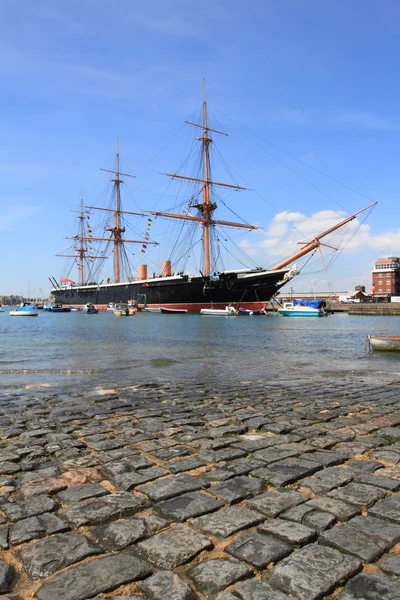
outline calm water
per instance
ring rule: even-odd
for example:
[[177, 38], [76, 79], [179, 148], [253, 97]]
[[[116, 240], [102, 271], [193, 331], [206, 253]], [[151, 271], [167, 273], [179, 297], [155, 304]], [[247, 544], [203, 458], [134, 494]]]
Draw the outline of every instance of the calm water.
[[141, 313], [129, 318], [116, 318], [113, 313], [104, 312], [97, 315], [88, 315], [77, 313], [41, 313], [35, 318], [15, 318], [0, 312], [0, 375], [1, 389], [49, 385], [67, 389], [76, 386], [83, 389], [133, 385], [146, 382], [180, 382], [201, 381], [215, 384], [219, 381], [242, 381], [306, 378], [323, 374], [341, 375], [353, 372], [366, 376], [370, 375], [396, 379], [400, 377], [400, 353], [376, 353], [369, 355], [365, 352], [366, 333], [400, 334], [400, 317], [361, 317], [336, 314], [323, 319], [303, 318], [285, 318], [274, 315], [263, 317], [209, 317], [197, 315], [168, 315]]

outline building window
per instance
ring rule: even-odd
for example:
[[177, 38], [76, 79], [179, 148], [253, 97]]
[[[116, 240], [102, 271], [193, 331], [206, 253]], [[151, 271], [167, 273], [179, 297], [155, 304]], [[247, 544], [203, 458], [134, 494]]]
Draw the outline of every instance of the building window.
[[382, 288], [379, 288], [379, 292], [382, 292], [383, 291]]
[[380, 285], [382, 285], [382, 280], [379, 280], [378, 283]]

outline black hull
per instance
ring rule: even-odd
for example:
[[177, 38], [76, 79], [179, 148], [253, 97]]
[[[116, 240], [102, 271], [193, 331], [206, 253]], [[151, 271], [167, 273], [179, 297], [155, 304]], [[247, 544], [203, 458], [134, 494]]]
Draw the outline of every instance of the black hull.
[[54, 288], [51, 292], [56, 302], [65, 305], [84, 305], [88, 303], [93, 303], [99, 308], [106, 308], [109, 303], [136, 301], [139, 306], [181, 308], [197, 313], [201, 308], [220, 305], [224, 307], [228, 304], [242, 305], [254, 309], [262, 308], [292, 276], [288, 269], [275, 271], [224, 272], [214, 278], [197, 276], [191, 277], [183, 275], [114, 284], [107, 284], [80, 286], [74, 285]]

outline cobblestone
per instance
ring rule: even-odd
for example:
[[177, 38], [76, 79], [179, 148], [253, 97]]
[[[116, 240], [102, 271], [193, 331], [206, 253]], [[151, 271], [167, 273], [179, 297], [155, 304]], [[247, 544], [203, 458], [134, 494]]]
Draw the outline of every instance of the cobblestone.
[[48, 389], [44, 392], [0, 392], [0, 519], [0, 585], [9, 599], [66, 600], [98, 600], [107, 596], [120, 600], [217, 600], [328, 600], [331, 596], [343, 600], [398, 600], [400, 571], [400, 417], [398, 387], [383, 383], [381, 378], [363, 381], [354, 374], [340, 378], [323, 376], [317, 381], [291, 378], [277, 382], [223, 383], [216, 389], [191, 382], [190, 387], [169, 383], [120, 389], [103, 395], [72, 390], [71, 394]]

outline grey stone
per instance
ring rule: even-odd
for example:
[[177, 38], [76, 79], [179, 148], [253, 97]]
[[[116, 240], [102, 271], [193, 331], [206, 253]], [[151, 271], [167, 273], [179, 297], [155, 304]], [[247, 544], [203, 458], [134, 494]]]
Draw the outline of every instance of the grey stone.
[[257, 510], [269, 517], [275, 517], [284, 511], [305, 501], [306, 497], [299, 492], [289, 489], [279, 488], [260, 495], [255, 498], [248, 501], [248, 506]]
[[361, 512], [361, 509], [356, 506], [340, 500], [334, 498], [324, 497], [322, 498], [317, 498], [310, 500], [306, 503], [306, 506], [318, 509], [324, 512], [328, 512], [334, 515], [337, 519], [341, 521], [345, 521]]
[[69, 525], [67, 524], [61, 519], [52, 513], [45, 513], [37, 516], [37, 520], [38, 518], [39, 523], [43, 526], [47, 534], [59, 533], [67, 531], [70, 529]]
[[101, 470], [104, 475], [108, 478], [112, 480], [118, 475], [134, 471], [145, 468], [153, 467], [155, 463], [139, 455], [138, 455], [127, 458], [126, 458], [116, 462], [109, 462], [104, 465]]
[[129, 491], [139, 485], [141, 485], [159, 478], [164, 476], [168, 473], [163, 470], [156, 467], [151, 467], [151, 468], [139, 470], [138, 471], [119, 474], [114, 477], [114, 482], [117, 488], [123, 491]]
[[36, 539], [44, 536], [46, 532], [44, 527], [39, 521], [37, 517], [31, 517], [26, 519], [21, 520], [11, 525], [9, 535], [9, 540], [12, 545], [16, 545]]
[[319, 465], [311, 461], [296, 459], [287, 459], [275, 463], [266, 468], [255, 469], [252, 473], [253, 475], [275, 486], [279, 486], [288, 485], [316, 472], [320, 467]]
[[367, 508], [372, 505], [378, 500], [384, 498], [386, 492], [383, 490], [369, 485], [354, 483], [349, 483], [348, 485], [332, 491], [328, 493], [328, 496], [344, 501], [363, 508]]
[[239, 535], [234, 542], [225, 548], [224, 550], [239, 560], [244, 561], [254, 566], [258, 569], [262, 569], [272, 562], [274, 562], [286, 556], [292, 551], [292, 547], [286, 543], [268, 534], [262, 535], [258, 533], [246, 533]]
[[35, 593], [39, 600], [84, 600], [100, 593], [110, 591], [121, 585], [144, 578], [152, 571], [140, 561], [132, 556], [120, 552], [120, 554], [97, 558], [57, 574], [45, 582], [41, 588]]
[[[288, 458], [295, 456], [297, 456], [308, 449], [311, 449], [311, 445], [307, 447], [305, 444], [287, 443], [289, 444], [282, 444], [278, 446], [264, 449], [257, 451], [253, 455], [255, 459], [258, 459], [269, 464]], [[307, 454], [304, 458], [310, 458]]]
[[313, 541], [316, 537], [316, 531], [304, 525], [280, 519], [274, 519], [276, 520], [259, 525], [257, 529], [258, 532], [264, 534], [271, 534], [280, 539], [291, 544], [300, 545]]
[[361, 483], [370, 485], [378, 487], [395, 492], [400, 490], [400, 480], [392, 479], [385, 477], [379, 475], [379, 471], [375, 474], [366, 473], [362, 471], [354, 476], [354, 481], [357, 483]]
[[6, 550], [9, 548], [8, 539], [9, 528], [8, 525], [1, 525], [0, 528], [0, 548], [4, 550]]
[[317, 473], [313, 478], [302, 481], [302, 486], [308, 487], [316, 494], [328, 492], [334, 488], [342, 486], [350, 482], [353, 478], [353, 473], [350, 469], [346, 469], [341, 467], [329, 467]]
[[349, 581], [346, 585], [343, 592], [339, 596], [339, 600], [398, 600], [400, 597], [400, 579], [389, 577], [381, 573], [361, 573]]
[[393, 497], [386, 498], [378, 503], [368, 511], [368, 515], [370, 515], [393, 521], [400, 524], [400, 496], [391, 496]]
[[380, 564], [380, 568], [383, 572], [387, 574], [396, 576], [400, 576], [400, 554], [397, 553], [390, 556]]
[[199, 478], [184, 474], [169, 477], [155, 482], [146, 484], [138, 488], [138, 491], [147, 495], [153, 500], [156, 501], [164, 500], [189, 492], [198, 490], [204, 486], [204, 482]]
[[161, 502], [156, 505], [156, 509], [160, 511], [164, 515], [176, 521], [181, 522], [191, 518], [215, 511], [223, 506], [223, 502], [214, 499], [199, 492], [192, 492], [194, 493], [184, 494], [178, 497]]
[[153, 600], [196, 600], [197, 596], [187, 583], [182, 580], [179, 576], [170, 571], [159, 571], [140, 584], [141, 589], [145, 592], [148, 597]]
[[18, 504], [9, 502], [3, 505], [2, 509], [9, 518], [13, 522], [30, 517], [36, 516], [40, 514], [54, 510], [57, 506], [56, 502], [49, 496], [45, 495], [33, 497], [26, 501]]
[[373, 562], [388, 548], [389, 543], [377, 537], [373, 538], [362, 532], [353, 528], [349, 524], [341, 526], [337, 526], [326, 532], [319, 537], [319, 544], [330, 546], [360, 559], [365, 562]]
[[86, 537], [78, 533], [69, 533], [65, 534], [58, 534], [41, 541], [37, 542], [22, 549], [20, 555], [22, 561], [25, 569], [35, 578], [41, 578], [46, 577], [63, 568], [92, 555], [99, 554], [102, 552], [100, 548]]
[[250, 575], [251, 571], [244, 565], [238, 561], [231, 559], [224, 559], [220, 560], [211, 560], [203, 562], [193, 567], [189, 570], [188, 575], [195, 584], [199, 591], [207, 597], [214, 595], [236, 582]]
[[0, 592], [7, 592], [11, 590], [14, 577], [15, 574], [13, 568], [8, 564], [3, 561], [0, 561]]
[[313, 452], [302, 455], [301, 458], [312, 461], [315, 461], [319, 464], [325, 467], [329, 467], [340, 464], [344, 462], [348, 459], [348, 454], [325, 450], [318, 450]]
[[172, 569], [187, 562], [202, 551], [213, 547], [212, 543], [205, 537], [199, 534], [186, 525], [180, 524], [161, 532], [143, 541], [139, 542], [135, 545], [135, 550], [139, 556], [161, 568], [168, 569]]
[[254, 496], [262, 490], [264, 486], [262, 482], [255, 478], [244, 477], [236, 477], [213, 487], [210, 490], [211, 493], [229, 504], [239, 502], [244, 499]]
[[336, 522], [336, 518], [331, 514], [326, 512], [313, 510], [305, 515], [303, 520], [303, 524], [315, 530], [319, 533], [331, 527]]
[[135, 518], [130, 519], [122, 519], [103, 526], [96, 527], [93, 532], [95, 537], [106, 550], [113, 551], [120, 550], [132, 544], [146, 535], [146, 528], [145, 524], [142, 520]]
[[348, 524], [356, 530], [363, 532], [369, 536], [377, 537], [388, 542], [392, 545], [396, 543], [400, 542], [400, 526], [390, 522], [370, 516], [357, 516], [349, 521]]
[[143, 498], [127, 493], [110, 494], [99, 499], [95, 499], [74, 505], [66, 509], [59, 511], [59, 515], [67, 520], [73, 527], [78, 528], [83, 525], [92, 525], [104, 522], [108, 519], [129, 516], [135, 513], [140, 509], [145, 507], [147, 504]]
[[[267, 583], [255, 578], [252, 578], [240, 584], [234, 591], [235, 595], [233, 599], [238, 597], [242, 600], [290, 600], [288, 596], [282, 592], [275, 590]], [[221, 597], [218, 596], [217, 600]]]
[[376, 461], [368, 460], [353, 460], [348, 462], [346, 466], [347, 466], [354, 470], [371, 473], [382, 467], [382, 464]]
[[217, 512], [194, 519], [191, 524], [194, 528], [208, 535], [215, 537], [227, 537], [241, 530], [257, 524], [264, 520], [264, 517], [257, 512], [241, 507], [231, 506], [217, 511]]
[[177, 474], [182, 472], [187, 471], [193, 470], [205, 465], [207, 463], [204, 461], [202, 461], [195, 458], [189, 458], [187, 459], [178, 459], [165, 463], [164, 466], [167, 469], [173, 474]]
[[58, 496], [63, 504], [72, 504], [89, 498], [105, 496], [109, 493], [105, 488], [97, 484], [84, 484], [71, 487], [59, 493]]
[[343, 580], [347, 580], [361, 569], [360, 561], [330, 548], [314, 545], [308, 545], [284, 559], [269, 572], [266, 577], [271, 586], [292, 595], [301, 600], [315, 600], [328, 593]]

